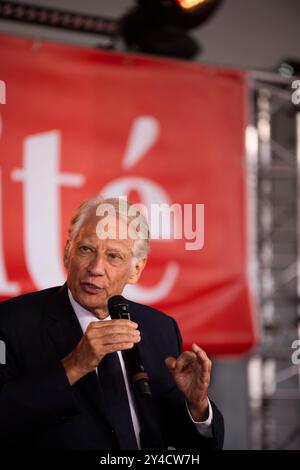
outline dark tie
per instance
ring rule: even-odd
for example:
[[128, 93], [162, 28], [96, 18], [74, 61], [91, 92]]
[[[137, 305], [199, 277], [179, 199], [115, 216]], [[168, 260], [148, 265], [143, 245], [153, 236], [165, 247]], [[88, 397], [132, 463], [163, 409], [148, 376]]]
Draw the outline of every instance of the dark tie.
[[115, 432], [122, 450], [138, 449], [138, 447], [134, 431], [127, 394], [124, 378], [119, 358], [117, 352], [114, 352], [106, 355], [101, 361], [98, 367], [98, 374], [102, 397], [104, 410], [107, 416], [107, 418]]

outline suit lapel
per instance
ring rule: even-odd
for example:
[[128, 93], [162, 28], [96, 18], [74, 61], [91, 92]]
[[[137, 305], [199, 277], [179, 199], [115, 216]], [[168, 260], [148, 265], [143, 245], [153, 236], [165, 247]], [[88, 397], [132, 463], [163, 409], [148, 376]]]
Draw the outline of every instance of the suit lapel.
[[[64, 284], [58, 291], [52, 302], [47, 305], [47, 311], [48, 321], [47, 330], [53, 344], [61, 359], [70, 353], [76, 346], [82, 337], [83, 333], [77, 317], [70, 303], [68, 295], [67, 284]], [[72, 386], [77, 390], [85, 394], [88, 399], [94, 406], [99, 414], [100, 412], [102, 417], [106, 414], [100, 397], [101, 393], [96, 372], [90, 372]]]
[[75, 313], [73, 310], [68, 298], [67, 285], [65, 284], [58, 290], [56, 294], [47, 305], [46, 310], [48, 321], [47, 330], [53, 344], [61, 359], [71, 352], [79, 342], [83, 334], [79, 322]]

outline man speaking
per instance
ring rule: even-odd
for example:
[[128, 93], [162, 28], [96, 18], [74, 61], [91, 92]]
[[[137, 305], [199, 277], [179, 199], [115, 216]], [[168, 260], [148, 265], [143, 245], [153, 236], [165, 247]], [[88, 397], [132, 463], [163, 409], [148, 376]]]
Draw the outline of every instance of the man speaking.
[[[35, 450], [78, 449], [111, 450], [125, 449], [166, 450], [171, 447], [180, 450], [221, 449], [223, 444], [224, 431], [222, 415], [208, 397], [211, 363], [205, 352], [195, 343], [190, 351], [183, 352], [180, 332], [174, 319], [152, 308], [121, 298], [125, 285], [137, 283], [145, 266], [149, 249], [149, 232], [146, 219], [141, 217], [141, 226], [134, 237], [131, 229], [133, 220], [128, 215], [128, 205], [120, 204], [120, 199], [102, 199], [95, 197], [81, 204], [71, 220], [64, 256], [67, 278], [67, 284], [10, 299], [0, 304], [0, 341], [4, 342], [6, 350], [6, 364], [0, 364], [0, 447]], [[113, 208], [115, 216], [104, 225], [104, 211], [108, 206]]]

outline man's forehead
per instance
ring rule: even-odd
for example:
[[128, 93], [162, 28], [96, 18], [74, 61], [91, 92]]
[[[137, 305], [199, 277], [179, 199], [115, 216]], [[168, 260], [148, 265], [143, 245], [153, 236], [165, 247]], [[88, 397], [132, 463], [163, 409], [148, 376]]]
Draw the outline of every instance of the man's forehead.
[[83, 241], [87, 242], [94, 244], [98, 244], [102, 242], [105, 243], [106, 247], [110, 247], [121, 248], [129, 250], [131, 249], [133, 244], [133, 240], [128, 236], [124, 237], [120, 237], [118, 231], [110, 230], [106, 232], [97, 233], [96, 228], [93, 224], [85, 224], [82, 228], [77, 239], [79, 241]]
[[111, 229], [118, 228], [122, 227], [123, 230], [128, 229], [126, 221], [121, 217], [117, 216], [119, 215], [97, 216], [96, 214], [92, 213], [84, 222], [82, 225], [82, 228], [87, 228], [88, 230], [92, 230], [96, 231], [100, 227], [110, 228]]
[[108, 236], [102, 239], [103, 238], [98, 237], [96, 233], [92, 234], [90, 233], [86, 233], [82, 232], [80, 237], [78, 238], [82, 241], [91, 242], [91, 243], [95, 243], [103, 241], [112, 246], [126, 246], [130, 247], [132, 245], [133, 241], [132, 239], [128, 238], [124, 239], [120, 239]]

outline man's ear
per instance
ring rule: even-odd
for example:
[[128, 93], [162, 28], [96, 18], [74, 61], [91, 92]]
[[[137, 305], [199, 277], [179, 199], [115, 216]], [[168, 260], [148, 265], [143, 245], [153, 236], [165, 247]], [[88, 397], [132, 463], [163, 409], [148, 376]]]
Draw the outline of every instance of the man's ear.
[[147, 258], [143, 258], [136, 261], [132, 269], [131, 275], [130, 276], [127, 282], [129, 284], [133, 284], [137, 283], [147, 262]]
[[69, 239], [66, 242], [64, 249], [64, 255], [63, 259], [65, 268], [68, 269], [69, 261], [69, 255], [70, 243], [71, 243]]

